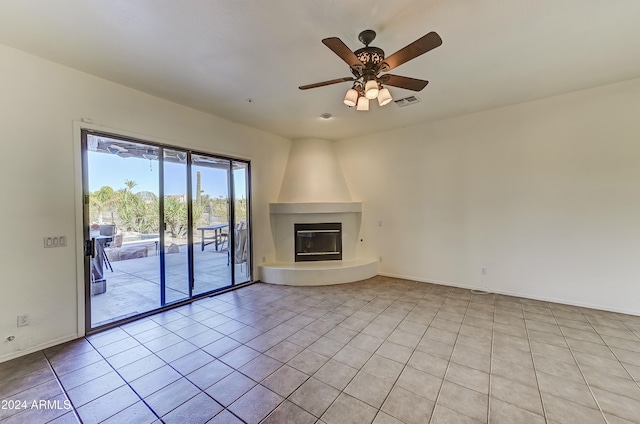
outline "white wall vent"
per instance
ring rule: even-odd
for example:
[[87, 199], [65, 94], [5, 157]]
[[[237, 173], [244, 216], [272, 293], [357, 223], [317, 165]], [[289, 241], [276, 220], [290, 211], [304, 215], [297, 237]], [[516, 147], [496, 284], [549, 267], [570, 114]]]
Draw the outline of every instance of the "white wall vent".
[[399, 107], [403, 107], [414, 104], [420, 102], [420, 99], [415, 96], [410, 96], [397, 100], [393, 102]]

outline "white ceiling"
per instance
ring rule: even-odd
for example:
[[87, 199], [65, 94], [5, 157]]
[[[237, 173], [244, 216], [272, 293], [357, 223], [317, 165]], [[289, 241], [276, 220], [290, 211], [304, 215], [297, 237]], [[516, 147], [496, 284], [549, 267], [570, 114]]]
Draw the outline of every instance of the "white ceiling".
[[[390, 129], [549, 96], [640, 76], [640, 0], [322, 0], [224, 0], [1, 0], [0, 5], [0, 42], [45, 58], [172, 101], [289, 138], [312, 137], [338, 139]], [[301, 92], [297, 86], [351, 75], [347, 65], [320, 42], [323, 37], [338, 36], [353, 50], [362, 46], [356, 36], [364, 29], [374, 29], [379, 35], [372, 44], [382, 48], [389, 55], [432, 30], [443, 38], [443, 45], [393, 70], [395, 74], [430, 80], [430, 84], [417, 95], [422, 102], [402, 109], [393, 104], [381, 108], [372, 103], [371, 112], [359, 112], [341, 103], [349, 82]], [[416, 93], [389, 87], [395, 100]], [[325, 111], [335, 116], [327, 121], [318, 117]]]

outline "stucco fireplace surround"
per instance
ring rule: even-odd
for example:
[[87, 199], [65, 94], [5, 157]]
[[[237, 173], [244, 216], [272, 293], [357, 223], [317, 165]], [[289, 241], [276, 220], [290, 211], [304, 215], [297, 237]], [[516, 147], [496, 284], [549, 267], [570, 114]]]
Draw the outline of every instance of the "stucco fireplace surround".
[[[295, 140], [292, 145], [279, 196], [278, 201], [270, 204], [271, 227], [275, 248], [275, 261], [259, 265], [259, 276], [261, 281], [275, 284], [298, 285], [321, 285], [345, 283], [367, 279], [377, 274], [377, 260], [359, 257], [358, 250], [362, 212], [362, 203], [353, 201], [351, 197], [335, 154], [332, 142], [318, 139]], [[341, 260], [302, 261], [296, 261], [295, 236], [295, 224], [311, 224], [341, 223]]]

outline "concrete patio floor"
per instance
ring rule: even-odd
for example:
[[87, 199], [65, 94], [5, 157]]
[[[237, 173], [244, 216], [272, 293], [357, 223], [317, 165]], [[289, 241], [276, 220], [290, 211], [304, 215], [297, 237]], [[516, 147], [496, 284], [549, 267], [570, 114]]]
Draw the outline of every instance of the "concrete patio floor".
[[[111, 262], [113, 273], [105, 265], [104, 276], [107, 280], [105, 293], [91, 296], [91, 316], [92, 328], [161, 307], [160, 270], [160, 257], [152, 254], [148, 257]], [[202, 252], [200, 242], [195, 242], [194, 247], [194, 275], [195, 279], [193, 295], [204, 293], [231, 285], [231, 268], [228, 264], [227, 251], [217, 252], [212, 245], [208, 246]], [[178, 253], [165, 255], [166, 295], [165, 304], [187, 299], [189, 294], [187, 267], [187, 252], [186, 245], [182, 245]], [[248, 266], [244, 264], [236, 264], [236, 284], [250, 280]]]

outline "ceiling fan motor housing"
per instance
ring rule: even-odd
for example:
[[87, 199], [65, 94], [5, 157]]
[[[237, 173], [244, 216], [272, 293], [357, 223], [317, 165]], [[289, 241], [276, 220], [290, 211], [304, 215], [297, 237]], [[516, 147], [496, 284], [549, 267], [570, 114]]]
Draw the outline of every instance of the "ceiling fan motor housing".
[[363, 64], [367, 68], [373, 68], [383, 62], [385, 57], [382, 49], [375, 47], [365, 47], [355, 51], [354, 53]]
[[363, 65], [363, 69], [359, 73], [362, 78], [363, 76], [365, 82], [372, 79], [377, 80], [377, 76], [381, 63], [384, 61], [385, 55], [383, 50], [377, 47], [370, 47], [369, 44], [376, 38], [376, 32], [372, 30], [368, 29], [363, 31], [359, 34], [358, 39], [366, 46], [359, 49], [354, 52], [355, 55]]

